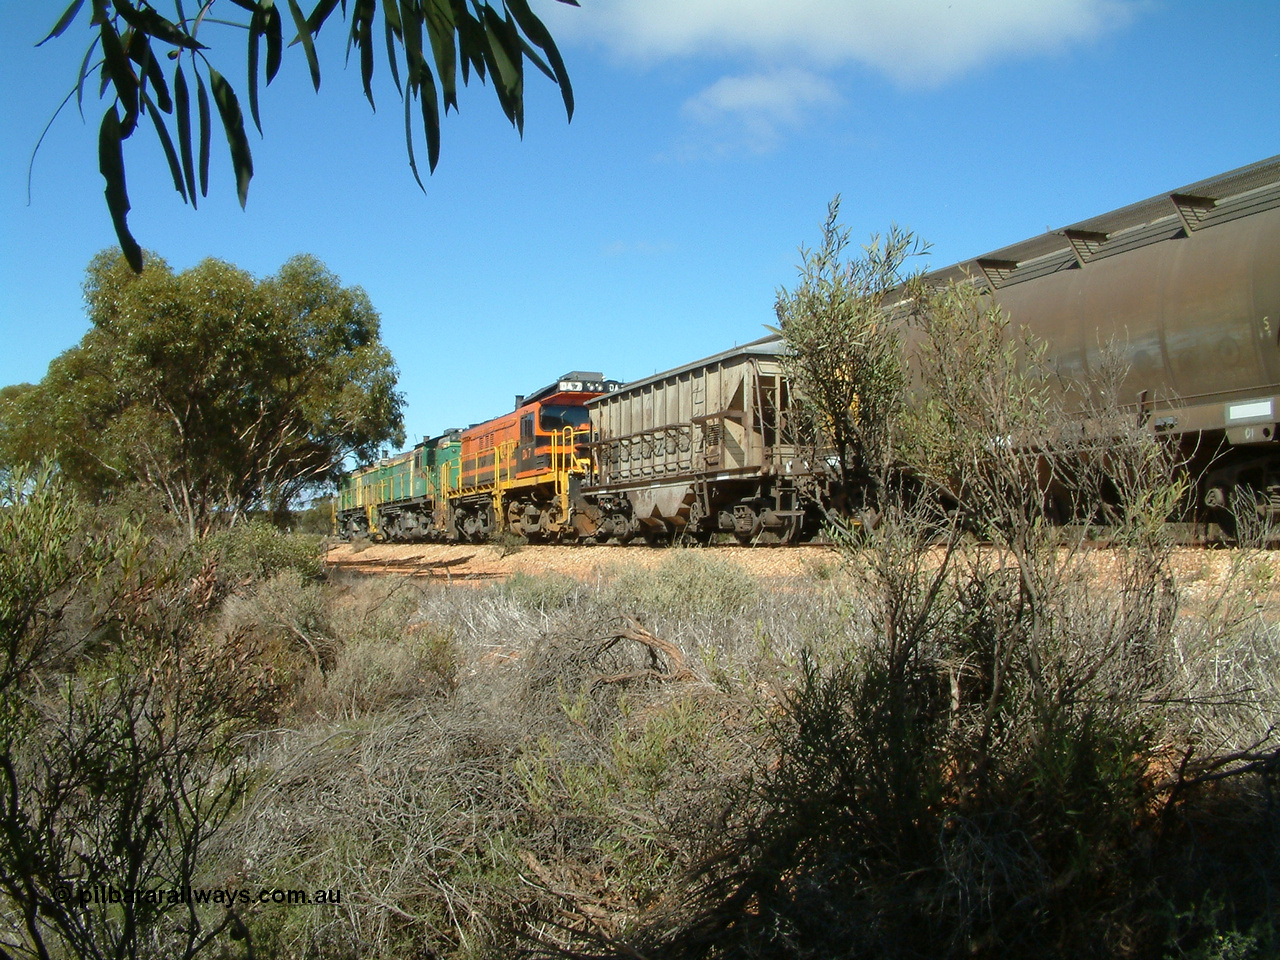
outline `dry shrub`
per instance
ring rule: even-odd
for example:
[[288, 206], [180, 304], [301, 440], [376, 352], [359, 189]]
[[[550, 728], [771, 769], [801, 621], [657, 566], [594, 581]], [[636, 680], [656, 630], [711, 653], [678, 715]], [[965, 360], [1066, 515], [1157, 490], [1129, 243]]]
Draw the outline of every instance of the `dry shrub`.
[[[354, 642], [340, 650], [323, 694], [336, 699], [328, 715], [345, 718], [339, 725], [317, 723], [265, 747], [259, 764], [267, 776], [228, 842], [229, 868], [263, 885], [344, 890], [340, 911], [259, 912], [249, 922], [259, 954], [290, 956], [511, 956], [522, 943], [583, 945], [593, 936], [622, 934], [690, 866], [691, 838], [713, 809], [706, 797], [744, 771], [742, 745], [753, 731], [751, 710], [743, 698], [726, 695], [682, 671], [684, 654], [660, 652], [656, 668], [647, 646], [633, 640], [609, 641], [626, 625], [605, 618], [578, 637], [553, 632], [508, 657], [476, 664], [478, 651], [466, 638], [457, 641], [472, 664], [449, 697], [358, 701], [376, 667], [351, 665], [352, 678], [361, 678], [353, 710], [340, 701], [345, 656], [391, 656]], [[523, 613], [498, 591], [465, 591], [450, 601], [477, 606], [476, 617], [510, 635]], [[425, 609], [435, 621], [446, 598], [433, 593]], [[436, 637], [428, 626], [409, 636]], [[402, 683], [414, 671], [399, 669]]]
[[426, 623], [405, 625], [403, 635], [393, 640], [354, 638], [339, 646], [333, 666], [326, 672], [320, 690], [304, 691], [304, 698], [319, 712], [328, 717], [354, 716], [382, 711], [400, 702], [449, 693], [456, 686], [458, 664], [451, 631]]
[[1280, 715], [1280, 662], [1277, 614], [1280, 603], [1280, 583], [1275, 576], [1275, 553], [1246, 546], [1232, 550], [1227, 572], [1218, 584], [1207, 590], [1181, 615], [1171, 655], [1171, 668], [1178, 680], [1178, 693], [1186, 707], [1174, 716], [1178, 738], [1203, 745], [1200, 752], [1209, 754], [1246, 751], [1268, 741], [1276, 732], [1276, 717]]
[[707, 804], [751, 769], [755, 716], [749, 696], [724, 692], [698, 679], [683, 655], [629, 620], [604, 621], [587, 637], [548, 637], [532, 651], [523, 664], [518, 697], [527, 733], [514, 766], [527, 799], [525, 834], [541, 885], [560, 899], [563, 913], [549, 918], [535, 915], [525, 921], [524, 936], [547, 951], [571, 950], [628, 934], [690, 867], [697, 842], [717, 804]]
[[[1140, 544], [1098, 554], [1052, 546], [1025, 554], [1040, 585], [1038, 631], [1032, 636], [1028, 594], [1006, 551], [956, 547], [932, 593], [939, 562], [937, 517], [911, 533], [889, 512], [879, 540], [861, 541], [835, 577], [768, 593], [705, 558], [674, 554], [658, 572], [612, 569], [589, 585], [533, 576], [483, 590], [424, 588], [409, 581], [356, 579], [327, 585], [320, 593], [333, 658], [309, 678], [301, 729], [265, 745], [259, 766], [266, 777], [228, 843], [228, 868], [262, 885], [344, 890], [340, 909], [258, 912], [250, 921], [258, 955], [507, 957], [523, 948], [540, 954], [674, 957], [1163, 956], [1172, 943], [1189, 956], [1212, 941], [1268, 943], [1261, 899], [1274, 876], [1276, 823], [1259, 816], [1261, 794], [1220, 786], [1212, 810], [1192, 783], [1174, 797], [1156, 782], [1171, 775], [1166, 723], [1182, 688], [1172, 651], [1204, 623], [1170, 616], [1169, 586]], [[1088, 575], [1098, 556], [1106, 556], [1110, 580]], [[648, 611], [640, 624], [619, 614]], [[1261, 636], [1250, 657], [1265, 658]]]
[[603, 602], [623, 613], [641, 616], [654, 623], [669, 624], [683, 620], [703, 618], [724, 622], [740, 617], [746, 608], [754, 606], [760, 595], [757, 583], [738, 566], [695, 549], [673, 549], [657, 568], [616, 567], [606, 574]]
[[337, 641], [330, 620], [329, 595], [324, 583], [308, 579], [295, 569], [287, 568], [258, 583], [247, 594], [230, 596], [223, 608], [221, 629], [228, 634], [255, 634], [276, 648], [292, 646], [319, 671], [332, 662]]
[[401, 713], [382, 713], [374, 724], [316, 728], [285, 738], [265, 752], [261, 763], [270, 771], [228, 841], [241, 874], [269, 887], [341, 889], [343, 902], [335, 908], [259, 912], [248, 918], [257, 949], [268, 956], [385, 957], [497, 954], [508, 936], [517, 866], [508, 837], [517, 828], [522, 802], [509, 760], [520, 733], [499, 716], [462, 709], [435, 710], [428, 700], [418, 706]]
[[[660, 958], [1010, 956], [1158, 958], [1233, 954], [1205, 952], [1212, 943], [1246, 945], [1241, 957], [1263, 957], [1266, 944], [1276, 944], [1273, 890], [1280, 881], [1280, 817], [1270, 793], [1280, 772], [1274, 740], [1232, 760], [1217, 751], [1178, 771], [1183, 751], [1166, 761], [1171, 722], [1190, 706], [1168, 657], [1177, 635], [1195, 624], [1174, 622], [1168, 582], [1156, 570], [1135, 581], [1124, 572], [1141, 559], [1118, 547], [1108, 555], [1112, 577], [1088, 576], [1089, 558], [1061, 571], [1036, 647], [1031, 646], [1029, 598], [994, 549], [962, 550], [924, 608], [916, 605], [932, 583], [939, 557], [905, 569], [883, 553], [849, 602], [877, 627], [867, 646], [807, 659], [770, 729], [753, 776], [727, 784], [720, 831], [712, 835], [693, 871], [625, 947], [605, 945], [606, 955]], [[1225, 783], [1195, 781], [1234, 770]], [[1051, 550], [1042, 561], [1060, 563], [1065, 554]]]
[[208, 669], [218, 671], [225, 679], [223, 710], [231, 717], [252, 721], [264, 727], [273, 727], [295, 710], [301, 684], [314, 668], [310, 661], [296, 645], [277, 636], [241, 626], [229, 632], [223, 627], [204, 631], [193, 645], [191, 657]]
[[231, 664], [241, 664], [241, 697], [251, 700], [266, 683], [275, 691], [276, 718], [325, 716], [331, 718], [376, 712], [400, 702], [449, 692], [457, 683], [458, 658], [452, 630], [424, 620], [418, 615], [423, 591], [409, 579], [360, 579], [336, 583], [307, 580], [294, 570], [287, 569], [258, 584], [248, 595], [228, 597], [212, 645], [214, 655]]

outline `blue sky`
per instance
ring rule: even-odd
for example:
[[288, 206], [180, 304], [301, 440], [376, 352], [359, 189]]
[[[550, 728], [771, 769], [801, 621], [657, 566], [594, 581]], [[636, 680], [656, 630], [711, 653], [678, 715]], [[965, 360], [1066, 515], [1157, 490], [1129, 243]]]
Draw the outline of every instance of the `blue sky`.
[[[937, 267], [1280, 153], [1280, 2], [1115, 0], [583, 0], [581, 10], [535, 2], [560, 42], [578, 101], [568, 124], [553, 84], [530, 72], [524, 140], [505, 123], [490, 89], [473, 84], [444, 125], [441, 163], [421, 193], [407, 168], [400, 103], [385, 69], [375, 77], [376, 116], [361, 95], [357, 69], [343, 70], [339, 24], [321, 36], [322, 87], [314, 96], [297, 47], [262, 98], [263, 139], [251, 130], [255, 169], [247, 210], [240, 210], [224, 145], [215, 141], [210, 196], [193, 212], [173, 191], [153, 136], [145, 129], [126, 144], [133, 231], [179, 270], [213, 255], [265, 276], [296, 252], [314, 253], [348, 284], [364, 286], [382, 317], [384, 338], [397, 358], [410, 438], [485, 419], [569, 369], [599, 370], [622, 381], [644, 376], [763, 335], [778, 287], [794, 283], [799, 244], [815, 242], [828, 200], [843, 195], [843, 219], [859, 241], [897, 221], [931, 242]], [[87, 327], [79, 288], [90, 257], [114, 241], [95, 158], [99, 101], [86, 94], [86, 123], [71, 108], [58, 119], [37, 156], [27, 202], [27, 164], [44, 124], [72, 83], [88, 40], [87, 19], [56, 41], [35, 49], [65, 4], [14, 4], [0, 38], [0, 91], [7, 108], [0, 167], [0, 384], [39, 380], [51, 358], [78, 341]], [[231, 82], [242, 88], [241, 34], [217, 35]]]

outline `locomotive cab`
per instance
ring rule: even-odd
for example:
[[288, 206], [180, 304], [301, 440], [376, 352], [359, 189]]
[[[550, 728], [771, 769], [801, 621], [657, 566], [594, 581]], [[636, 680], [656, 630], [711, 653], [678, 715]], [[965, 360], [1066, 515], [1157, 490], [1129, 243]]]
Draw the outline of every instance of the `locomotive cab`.
[[457, 479], [448, 494], [451, 511], [450, 527], [461, 540], [481, 540], [502, 531], [548, 540], [576, 534], [574, 494], [589, 466], [588, 449], [590, 425], [585, 405], [588, 400], [617, 390], [618, 382], [605, 380], [601, 373], [574, 371], [531, 395], [517, 397], [514, 412], [471, 427], [462, 434]]

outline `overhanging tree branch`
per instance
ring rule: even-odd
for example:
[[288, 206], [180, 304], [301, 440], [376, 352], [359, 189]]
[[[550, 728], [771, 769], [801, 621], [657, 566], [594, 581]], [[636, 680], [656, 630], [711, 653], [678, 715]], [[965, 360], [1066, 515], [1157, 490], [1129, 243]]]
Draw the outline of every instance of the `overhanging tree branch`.
[[[275, 0], [229, 0], [249, 17], [247, 22], [212, 18], [216, 0], [204, 0], [194, 18], [186, 17], [181, 0], [173, 0], [173, 17], [164, 17], [150, 0], [91, 0], [88, 26], [93, 35], [72, 90], [82, 107], [84, 83], [92, 71], [100, 72], [102, 97], [107, 100], [99, 134], [99, 166], [106, 183], [107, 204], [121, 248], [134, 271], [141, 272], [144, 253], [126, 223], [130, 206], [122, 144], [134, 133], [142, 116], [149, 117], [179, 195], [195, 207], [197, 170], [201, 196], [207, 196], [211, 132], [210, 91], [228, 144], [240, 204], [244, 207], [254, 168], [239, 97], [232, 85], [212, 63], [213, 47], [203, 41], [202, 26], [225, 25], [244, 30], [247, 40], [249, 114], [260, 133], [259, 82], [263, 76], [269, 86], [281, 67], [285, 45], [284, 18]], [[439, 159], [441, 111], [458, 110], [457, 73], [460, 66], [464, 86], [473, 70], [483, 84], [490, 78], [501, 109], [521, 136], [524, 117], [524, 64], [526, 59], [559, 87], [567, 118], [572, 119], [575, 101], [567, 70], [552, 36], [524, 0], [432, 0], [382, 0], [385, 52], [379, 55], [373, 29], [379, 0], [358, 0], [352, 5], [348, 49], [357, 48], [363, 91], [373, 107], [372, 79], [376, 61], [383, 56], [405, 106], [406, 151], [413, 178], [422, 186], [415, 157], [412, 100], [420, 103], [421, 129], [427, 145], [429, 170], [433, 172]], [[347, 4], [320, 0], [306, 16], [296, 0], [287, 0], [290, 19], [297, 32], [289, 46], [301, 45], [317, 93], [322, 73], [314, 39], [336, 11], [346, 20]], [[38, 46], [63, 35], [80, 17], [85, 0], [73, 0]], [[183, 66], [184, 59], [196, 79], [197, 121], [193, 135], [190, 87]], [[161, 62], [172, 62], [171, 81]], [[176, 144], [166, 117], [175, 121]], [[557, 0], [575, 7], [578, 0]], [[103, 58], [93, 61], [100, 46]]]

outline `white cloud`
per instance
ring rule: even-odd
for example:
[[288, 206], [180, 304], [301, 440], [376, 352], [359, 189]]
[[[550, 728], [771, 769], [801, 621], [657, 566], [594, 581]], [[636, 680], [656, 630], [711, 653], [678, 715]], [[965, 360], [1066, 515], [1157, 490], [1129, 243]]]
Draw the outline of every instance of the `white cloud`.
[[684, 103], [684, 116], [706, 125], [727, 125], [740, 128], [746, 147], [756, 152], [765, 152], [775, 146], [782, 129], [800, 125], [807, 113], [815, 107], [839, 101], [839, 97], [828, 81], [806, 70], [792, 68], [745, 75], [723, 77]]
[[804, 63], [816, 67], [859, 64], [878, 70], [904, 86], [933, 86], [997, 58], [1033, 54], [1092, 39], [1128, 21], [1140, 0], [584, 0], [579, 10], [554, 3], [543, 5], [554, 34], [562, 39], [599, 42], [622, 56], [646, 62], [675, 58], [749, 54], [768, 62]]

